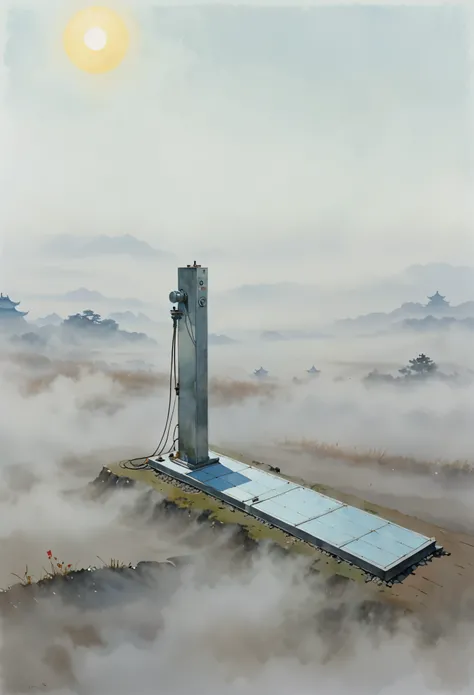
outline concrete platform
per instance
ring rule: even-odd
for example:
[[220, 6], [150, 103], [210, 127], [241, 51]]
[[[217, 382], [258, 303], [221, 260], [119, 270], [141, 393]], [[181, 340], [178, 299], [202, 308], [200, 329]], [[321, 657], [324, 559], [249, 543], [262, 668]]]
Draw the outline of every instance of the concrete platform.
[[416, 533], [368, 512], [356, 508], [273, 474], [253, 467], [231, 458], [210, 452], [210, 456], [219, 458], [219, 462], [197, 470], [191, 470], [180, 460], [151, 458], [147, 461], [151, 467], [172, 478], [193, 487], [278, 528], [297, 538], [334, 555], [385, 581], [390, 581], [436, 551], [436, 539]]

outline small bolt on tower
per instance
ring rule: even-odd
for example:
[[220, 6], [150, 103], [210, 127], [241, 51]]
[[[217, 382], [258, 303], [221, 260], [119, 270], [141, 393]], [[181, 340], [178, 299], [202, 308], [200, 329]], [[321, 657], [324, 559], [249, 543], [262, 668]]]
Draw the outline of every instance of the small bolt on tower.
[[173, 306], [171, 316], [177, 331], [178, 357], [178, 450], [174, 456], [175, 460], [181, 462], [190, 468], [197, 468], [218, 462], [216, 458], [211, 459], [209, 455], [208, 426], [208, 270], [195, 263], [178, 269], [178, 289], [170, 293], [169, 298]]

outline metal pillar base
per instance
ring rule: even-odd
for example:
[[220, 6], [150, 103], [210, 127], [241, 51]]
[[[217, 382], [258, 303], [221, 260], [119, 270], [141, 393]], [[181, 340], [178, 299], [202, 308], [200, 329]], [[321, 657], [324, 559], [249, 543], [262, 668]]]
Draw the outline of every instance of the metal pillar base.
[[147, 460], [150, 466], [161, 471], [161, 468], [155, 464], [164, 462], [167, 460], [171, 461], [176, 464], [181, 466], [185, 469], [190, 471], [193, 470], [199, 470], [219, 463], [221, 459], [217, 456], [208, 456], [208, 458], [197, 464], [193, 464], [179, 457], [179, 451], [176, 455], [172, 455], [162, 458], [157, 459], [153, 457]]
[[181, 464], [185, 467], [190, 470], [197, 470], [219, 463], [220, 459], [218, 457], [214, 458], [209, 457], [205, 460], [195, 464], [188, 462], [178, 457], [171, 459], [176, 463]]

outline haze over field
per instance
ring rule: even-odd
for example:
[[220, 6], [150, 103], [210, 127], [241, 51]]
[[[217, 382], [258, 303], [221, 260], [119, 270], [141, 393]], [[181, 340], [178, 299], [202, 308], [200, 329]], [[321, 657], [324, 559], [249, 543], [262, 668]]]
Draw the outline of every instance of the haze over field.
[[[474, 543], [473, 489], [474, 441], [473, 334], [466, 328], [411, 333], [399, 326], [367, 335], [358, 322], [343, 335], [336, 330], [338, 319], [395, 310], [405, 302], [425, 303], [438, 288], [454, 305], [474, 300], [472, 249], [472, 25], [468, 4], [418, 2], [416, 7], [384, 3], [276, 8], [267, 2], [171, 5], [157, 0], [110, 1], [134, 28], [131, 54], [118, 71], [100, 76], [83, 75], [68, 63], [60, 44], [62, 28], [83, 2], [5, 0], [0, 8], [0, 289], [27, 310], [27, 341], [0, 340], [0, 586], [43, 576], [48, 552], [79, 568], [116, 560], [127, 564], [190, 555], [190, 564], [168, 571], [154, 569], [145, 588], [118, 582], [98, 603], [79, 608], [49, 596], [29, 610], [0, 594], [0, 692], [4, 695], [39, 691], [91, 695], [205, 692], [234, 695], [359, 692], [364, 695], [472, 693], [472, 584], [443, 588], [436, 616], [367, 619], [366, 586], [350, 588], [342, 595], [308, 572], [305, 559], [279, 556], [265, 546], [243, 557], [241, 537], [232, 529], [219, 534], [208, 525], [156, 513], [158, 498], [137, 487], [92, 500], [83, 490], [110, 461], [152, 453], [160, 437], [166, 414], [170, 331], [168, 293], [176, 284], [176, 266], [196, 260], [211, 269], [211, 331], [237, 341], [210, 343], [211, 442], [217, 447], [280, 466], [284, 471], [437, 525], [440, 543], [453, 532]], [[87, 308], [112, 318], [128, 331], [145, 331], [156, 343], [99, 338], [65, 341], [60, 320]], [[435, 360], [446, 379], [425, 379], [402, 387], [383, 382], [369, 389], [363, 378], [373, 369], [394, 374], [422, 351]], [[250, 376], [262, 364], [271, 374], [261, 382]], [[280, 340], [265, 339], [264, 330], [291, 334]], [[306, 372], [313, 363], [322, 373], [309, 381]], [[37, 344], [31, 334], [51, 337]]]
[[[452, 4], [431, 8], [401, 7], [243, 8], [224, 6], [173, 10], [142, 3], [133, 16], [140, 29], [132, 60], [118, 73], [92, 81], [69, 65], [57, 46], [58, 21], [68, 14], [66, 3], [59, 16], [56, 4], [47, 3], [11, 20], [3, 33], [7, 65], [3, 78], [6, 97], [3, 116], [10, 133], [2, 166], [5, 193], [0, 224], [7, 244], [18, 248], [3, 270], [11, 292], [71, 290], [70, 280], [28, 260], [28, 247], [47, 234], [112, 235], [131, 233], [162, 250], [212, 265], [216, 289], [251, 283], [301, 278], [333, 288], [386, 276], [416, 262], [445, 261], [463, 265], [471, 250], [469, 206], [469, 50], [466, 9]], [[126, 275], [128, 296], [151, 297], [158, 292], [151, 272], [142, 272], [137, 263], [110, 262], [101, 258], [80, 269], [94, 272], [95, 289], [117, 296]], [[174, 278], [172, 264], [160, 265], [160, 275], [167, 287]]]
[[[315, 579], [303, 579], [304, 563], [263, 556], [241, 570], [229, 569], [233, 551], [189, 521], [182, 528], [170, 519], [151, 521], [152, 500], [138, 491], [115, 493], [101, 504], [72, 496], [108, 461], [153, 450], [165, 412], [166, 380], [141, 379], [139, 375], [88, 374], [86, 364], [76, 373], [58, 363], [40, 366], [36, 358], [16, 358], [2, 361], [2, 402], [10, 417], [2, 422], [1, 582], [5, 586], [15, 580], [10, 571], [22, 576], [25, 566], [37, 578], [47, 564], [46, 551], [51, 548], [60, 559], [78, 566], [101, 564], [97, 557], [134, 562], [196, 552], [196, 537], [200, 538], [197, 564], [180, 575], [179, 587], [158, 576], [156, 598], [132, 604], [79, 614], [72, 607], [51, 613], [46, 598], [28, 618], [28, 661], [17, 671], [10, 652], [18, 653], [23, 632], [8, 619], [0, 659], [4, 678], [24, 692], [32, 681], [48, 682], [48, 690], [68, 680], [60, 668], [41, 661], [53, 644], [61, 647], [61, 660], [69, 660], [86, 693], [112, 692], [125, 677], [121, 664], [125, 649], [142, 692], [152, 692], [151, 679], [163, 678], [165, 692], [181, 692], [189, 687], [185, 672], [177, 668], [177, 660], [188, 640], [193, 641], [193, 671], [211, 692], [222, 690], [253, 693], [279, 679], [282, 692], [294, 692], [296, 678], [300, 692], [312, 692], [311, 679], [317, 677], [341, 694], [358, 672], [365, 673], [365, 693], [391, 692], [381, 688], [413, 687], [413, 692], [430, 692], [437, 682], [447, 693], [453, 682], [468, 683], [470, 668], [457, 642], [443, 641], [434, 649], [418, 651], [415, 625], [408, 621], [393, 635], [357, 626], [355, 610], [364, 596], [356, 591], [343, 599], [328, 598]], [[423, 458], [435, 447], [438, 455], [447, 458], [472, 452], [470, 390], [463, 394], [464, 411], [447, 387], [425, 386], [415, 393], [396, 396], [387, 389], [371, 395], [355, 384], [323, 382], [305, 387], [261, 385], [223, 380], [211, 383], [212, 438], [216, 445], [237, 447], [243, 452], [278, 463], [286, 473], [304, 474], [307, 479], [334, 485], [415, 515], [419, 514], [448, 528], [472, 532], [471, 491], [469, 480], [441, 482], [412, 466], [412, 470], [382, 470], [368, 457], [366, 462], [317, 449], [318, 442], [339, 442], [343, 449], [359, 442], [361, 449], [384, 442], [391, 452], [414, 453]], [[62, 629], [98, 629], [103, 648], [92, 638], [87, 651], [74, 649]], [[285, 435], [292, 439], [316, 439], [316, 454], [303, 448], [300, 453], [286, 453], [275, 446]], [[451, 623], [451, 599], [447, 594], [443, 626], [469, 641], [470, 625]], [[328, 638], [326, 620], [318, 612], [339, 609], [342, 623]], [[380, 669], [367, 675], [366, 663], [376, 648]], [[389, 655], [397, 647], [401, 672], [391, 670]], [[146, 625], [149, 634], [158, 633], [150, 644], [143, 636]], [[253, 649], [244, 635], [250, 627]], [[456, 651], [456, 669], [448, 668]], [[332, 658], [325, 663], [332, 644]]]

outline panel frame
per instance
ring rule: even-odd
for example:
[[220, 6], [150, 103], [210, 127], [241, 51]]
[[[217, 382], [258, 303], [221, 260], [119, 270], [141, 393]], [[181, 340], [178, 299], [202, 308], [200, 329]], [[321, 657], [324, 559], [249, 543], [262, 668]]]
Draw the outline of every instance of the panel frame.
[[[387, 582], [401, 576], [407, 570], [433, 554], [437, 549], [436, 540], [423, 535], [379, 517], [374, 517], [379, 520], [378, 528], [370, 529], [358, 537], [339, 545], [328, 542], [308, 531], [308, 523], [330, 517], [333, 513], [344, 509], [355, 510], [362, 515], [372, 516], [370, 513], [345, 504], [305, 486], [289, 481], [282, 477], [261, 470], [230, 458], [210, 452], [211, 458], [219, 456], [220, 463], [197, 469], [190, 469], [185, 463], [175, 459], [161, 459], [154, 457], [148, 459], [149, 465], [160, 473], [164, 474], [224, 502], [230, 506], [240, 510], [342, 560], [354, 565], [368, 574]], [[353, 551], [350, 546], [359, 542], [367, 544], [367, 538], [372, 533], [381, 531], [383, 529], [398, 529], [401, 536], [408, 533], [414, 538], [420, 538], [420, 544], [413, 548], [406, 546], [409, 552], [390, 563], [384, 565], [378, 564]], [[337, 505], [334, 509], [305, 519], [297, 524], [290, 523], [281, 518], [258, 507], [267, 502], [280, 502], [288, 492], [296, 493], [299, 489], [332, 502]], [[227, 476], [235, 473], [244, 477], [247, 471], [249, 483], [253, 472], [257, 479], [269, 480], [269, 490], [262, 495], [263, 499], [252, 497], [240, 499], [229, 494], [232, 487], [220, 490], [213, 486], [212, 482], [222, 480]], [[209, 478], [209, 474], [218, 472]], [[287, 488], [283, 483], [289, 483]]]

